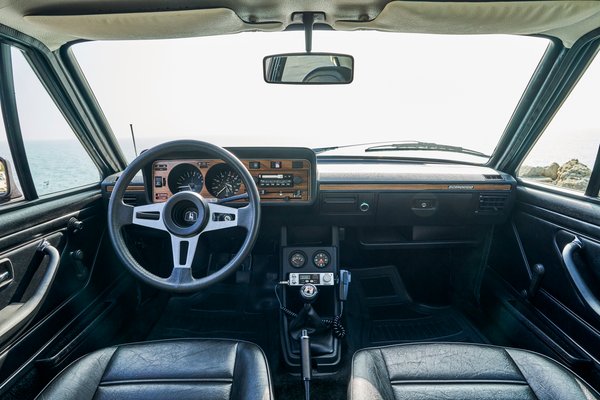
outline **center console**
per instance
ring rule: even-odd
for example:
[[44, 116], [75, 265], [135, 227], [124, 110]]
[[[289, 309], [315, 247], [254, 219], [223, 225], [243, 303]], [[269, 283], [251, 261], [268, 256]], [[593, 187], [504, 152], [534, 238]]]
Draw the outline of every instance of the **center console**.
[[349, 281], [349, 273], [341, 270], [338, 259], [339, 237], [337, 227], [325, 228], [293, 228], [283, 227], [281, 233], [280, 287], [278, 292], [282, 310], [280, 319], [282, 348], [285, 363], [293, 370], [298, 370], [303, 365], [302, 354], [302, 337], [307, 335], [310, 339], [310, 364], [319, 372], [329, 372], [335, 370], [341, 359], [341, 338], [345, 332], [340, 322], [343, 309], [343, 302], [346, 298]]

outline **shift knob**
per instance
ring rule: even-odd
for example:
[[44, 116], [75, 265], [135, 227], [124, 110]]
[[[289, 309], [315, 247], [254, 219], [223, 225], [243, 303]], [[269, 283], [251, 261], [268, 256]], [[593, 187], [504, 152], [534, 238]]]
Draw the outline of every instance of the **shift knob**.
[[301, 286], [300, 290], [300, 294], [303, 300], [307, 303], [312, 303], [316, 298], [318, 294], [318, 290], [316, 286], [312, 284], [308, 283]]

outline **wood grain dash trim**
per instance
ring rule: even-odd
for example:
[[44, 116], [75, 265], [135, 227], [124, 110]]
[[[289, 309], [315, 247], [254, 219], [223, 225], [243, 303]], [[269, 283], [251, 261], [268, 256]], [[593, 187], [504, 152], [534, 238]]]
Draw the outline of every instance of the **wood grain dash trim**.
[[[129, 192], [141, 191], [145, 191], [145, 187], [143, 186], [133, 186], [131, 185], [127, 187], [126, 191]], [[112, 192], [114, 189], [114, 185], [110, 185], [112, 186], [107, 186], [107, 189], [106, 187], [107, 192]]]
[[383, 183], [332, 184], [330, 183], [320, 184], [320, 190], [325, 191], [356, 191], [360, 190], [375, 191], [411, 191], [434, 190], [448, 190], [452, 191], [463, 190], [486, 191], [507, 191], [511, 190], [511, 184], [462, 184], [458, 183], [442, 184], [397, 184], [391, 183], [387, 184]]

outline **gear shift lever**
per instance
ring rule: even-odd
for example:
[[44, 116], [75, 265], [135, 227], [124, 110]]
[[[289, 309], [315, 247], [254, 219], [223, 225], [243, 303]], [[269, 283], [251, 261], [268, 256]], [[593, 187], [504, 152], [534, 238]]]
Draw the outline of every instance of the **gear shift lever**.
[[301, 345], [301, 358], [302, 378], [305, 390], [305, 399], [310, 400], [310, 383], [312, 372], [311, 364], [310, 347], [310, 339], [306, 329], [302, 330], [300, 339]]
[[[310, 400], [310, 382], [312, 373], [310, 347], [310, 338], [307, 329], [302, 329], [300, 337], [302, 378], [305, 390], [305, 399]], [[304, 303], [305, 303], [304, 308], [307, 312], [312, 309], [311, 303], [315, 301], [318, 295], [318, 290], [316, 286], [312, 284], [304, 284], [300, 289], [300, 295]]]

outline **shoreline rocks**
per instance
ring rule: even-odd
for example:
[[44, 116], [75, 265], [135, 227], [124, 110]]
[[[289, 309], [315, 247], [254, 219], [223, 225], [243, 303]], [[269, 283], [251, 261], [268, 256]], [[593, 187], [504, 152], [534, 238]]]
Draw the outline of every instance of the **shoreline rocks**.
[[0, 195], [4, 195], [7, 193], [8, 189], [8, 185], [6, 177], [6, 172], [2, 163], [0, 163]]
[[591, 175], [591, 171], [589, 167], [581, 163], [576, 159], [572, 159], [560, 166], [558, 163], [553, 163], [547, 166], [530, 166], [524, 165], [520, 167], [518, 174], [520, 177], [533, 179], [539, 182], [551, 184], [560, 187], [581, 191], [585, 191]]

